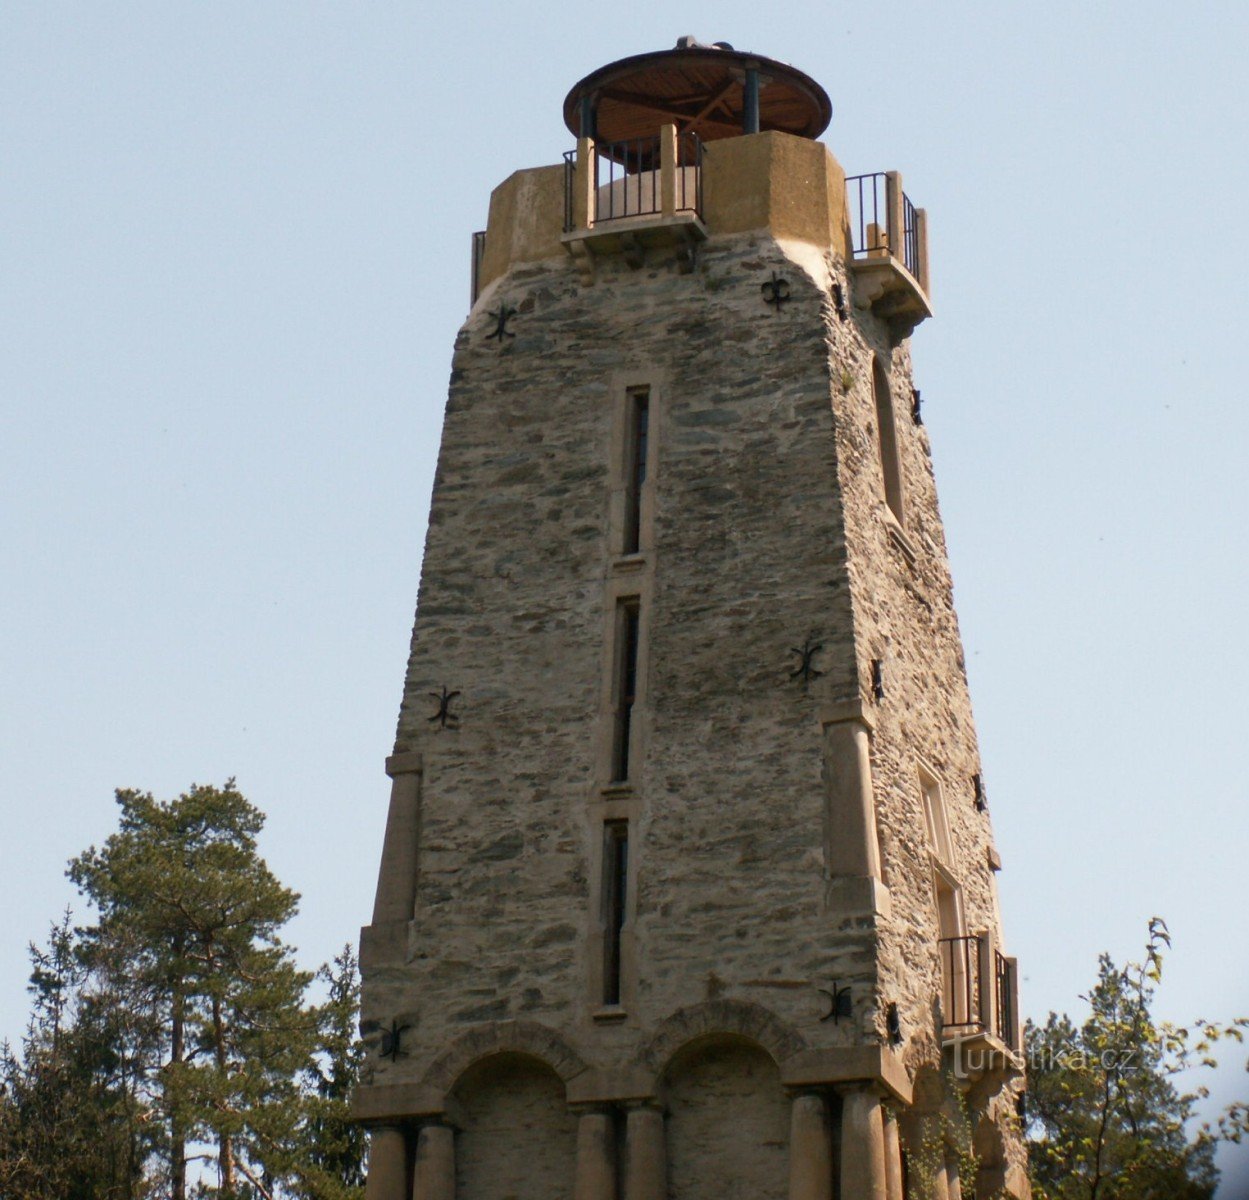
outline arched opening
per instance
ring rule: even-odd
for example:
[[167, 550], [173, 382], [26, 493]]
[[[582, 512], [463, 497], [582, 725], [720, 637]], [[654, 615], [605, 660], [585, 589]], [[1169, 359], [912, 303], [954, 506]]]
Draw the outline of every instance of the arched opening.
[[456, 1193], [474, 1200], [561, 1200], [572, 1197], [575, 1164], [576, 1118], [567, 1108], [564, 1084], [550, 1067], [526, 1055], [503, 1053], [488, 1058], [470, 1068], [457, 1083], [453, 1092], [462, 1124], [456, 1139]]
[[898, 447], [892, 400], [887, 376], [878, 357], [874, 357], [872, 370], [873, 388], [877, 421], [879, 454], [882, 468], [885, 498], [889, 508], [900, 526], [903, 522], [903, 497], [901, 463]]
[[759, 1046], [743, 1040], [706, 1038], [680, 1051], [664, 1075], [668, 1115], [666, 1131], [670, 1200], [786, 1200], [788, 1190], [789, 1107], [775, 1062]]

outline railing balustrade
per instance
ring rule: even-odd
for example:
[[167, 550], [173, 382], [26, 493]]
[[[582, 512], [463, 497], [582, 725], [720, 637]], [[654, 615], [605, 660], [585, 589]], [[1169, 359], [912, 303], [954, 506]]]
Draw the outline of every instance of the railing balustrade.
[[1016, 963], [994, 950], [994, 963], [996, 994], [996, 1032], [1003, 1042], [1013, 1050], [1018, 1050], [1016, 1033], [1017, 1029], [1015, 1009], [1016, 985], [1015, 977]]
[[923, 286], [919, 223], [916, 211], [910, 199], [903, 193], [899, 196], [900, 204], [896, 208], [890, 193], [893, 187], [888, 171], [846, 177], [846, 191], [853, 258], [858, 259], [881, 257], [892, 254]]
[[[938, 946], [941, 970], [941, 1006], [943, 1031], [948, 1038], [980, 1032], [992, 1033], [1012, 1050], [1018, 1050], [1017, 1042], [1015, 961], [1004, 956], [994, 946], [990, 962], [987, 956], [988, 945], [984, 936], [972, 935], [939, 939]], [[992, 972], [992, 979], [981, 978], [987, 972]]]
[[941, 966], [942, 988], [942, 1021], [945, 1031], [978, 1029], [982, 1027], [980, 979], [980, 938], [973, 936], [941, 938], [938, 943]]
[[[592, 225], [633, 217], [658, 216], [664, 213], [664, 183], [662, 137], [655, 136], [609, 143], [594, 143], [592, 164], [593, 198], [590, 219]], [[703, 145], [695, 133], [677, 134], [673, 178], [674, 212], [687, 212], [702, 217], [702, 171]], [[564, 153], [564, 231], [571, 232], [576, 228], [575, 199], [577, 184], [577, 154], [575, 150]]]

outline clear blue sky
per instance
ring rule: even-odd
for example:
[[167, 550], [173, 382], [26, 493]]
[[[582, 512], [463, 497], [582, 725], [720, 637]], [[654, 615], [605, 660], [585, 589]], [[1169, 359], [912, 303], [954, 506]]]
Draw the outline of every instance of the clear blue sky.
[[[309, 965], [331, 956], [369, 916], [388, 790], [382, 767], [397, 713], [452, 341], [467, 308], [470, 232], [484, 226], [489, 190], [515, 168], [554, 162], [570, 143], [559, 116], [566, 88], [601, 63], [694, 34], [790, 61], [823, 82], [835, 104], [827, 141], [850, 172], [897, 168], [931, 217], [935, 318], [917, 331], [913, 350], [936, 462], [996, 835], [1007, 938], [1022, 962], [1025, 1010], [1076, 1009], [1103, 948], [1122, 958], [1139, 952], [1149, 915], [1165, 915], [1176, 939], [1158, 1009], [1177, 1018], [1249, 1014], [1246, 779], [1247, 579], [1246, 373], [1249, 10], [1242, 4], [740, 4], [475, 4], [153, 3], [5, 3], [0, 34], [0, 562], [0, 801], [0, 1034], [19, 1035], [26, 1013], [24, 948], [72, 897], [63, 864], [114, 826], [113, 787], [134, 785], [165, 795], [232, 775], [270, 818], [262, 846], [279, 875], [304, 895], [293, 937]], [[1249, 1079], [1233, 1068], [1220, 1085], [1246, 1093]]]

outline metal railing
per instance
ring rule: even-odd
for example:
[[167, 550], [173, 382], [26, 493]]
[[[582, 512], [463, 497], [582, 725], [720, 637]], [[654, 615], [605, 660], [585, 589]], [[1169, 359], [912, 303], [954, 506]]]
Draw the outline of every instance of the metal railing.
[[[941, 1004], [943, 1032], [955, 1035], [984, 1031], [994, 1034], [1012, 1050], [1017, 1050], [1016, 1011], [1016, 963], [993, 948], [992, 963], [988, 961], [986, 937], [973, 935], [939, 939], [938, 945], [941, 969]], [[982, 979], [982, 974], [992, 971], [992, 979]]]
[[908, 196], [904, 192], [902, 196], [904, 238], [903, 245], [903, 261], [908, 270], [917, 278], [921, 275], [918, 224], [914, 207]]
[[[653, 137], [595, 144], [592, 167], [593, 187], [592, 224], [638, 216], [659, 215], [663, 212], [663, 174], [661, 168], [661, 138]], [[677, 135], [674, 178], [674, 211], [702, 215], [702, 172], [703, 144], [696, 134], [687, 132]], [[577, 154], [575, 150], [564, 153], [564, 232], [570, 232], [576, 227], [575, 204]]]
[[660, 213], [662, 209], [660, 158], [660, 140], [658, 136], [611, 143], [595, 143], [595, 223], [629, 217]]
[[983, 1027], [980, 984], [980, 939], [975, 936], [940, 938], [938, 945], [941, 967], [942, 996], [941, 1000], [942, 1022], [944, 1031], [978, 1029]]
[[475, 303], [480, 293], [481, 271], [484, 258], [485, 248], [486, 231], [475, 231], [472, 235], [471, 266], [470, 305]]
[[918, 221], [915, 208], [904, 192], [900, 198], [900, 228], [893, 228], [899, 221], [891, 204], [889, 172], [877, 172], [846, 178], [846, 189], [853, 257], [858, 259], [891, 255], [903, 263], [907, 270], [918, 279], [922, 271], [920, 254]]
[[996, 996], [996, 1032], [1003, 1042], [1014, 1051], [1020, 1049], [1016, 1044], [1016, 1021], [1015, 1006], [1016, 984], [1015, 977], [1016, 963], [995, 950], [994, 955], [994, 965]]

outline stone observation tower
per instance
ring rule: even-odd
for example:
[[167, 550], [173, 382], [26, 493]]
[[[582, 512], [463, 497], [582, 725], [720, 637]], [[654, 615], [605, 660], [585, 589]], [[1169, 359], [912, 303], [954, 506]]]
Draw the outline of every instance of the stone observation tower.
[[683, 39], [675, 49], [612, 62], [572, 88], [562, 115], [576, 142], [563, 163], [517, 171], [493, 191], [486, 231], [474, 237], [472, 308], [456, 340], [412, 645], [390, 774], [393, 782], [373, 918], [361, 935], [367, 1067], [354, 1110], [372, 1132], [368, 1200], [889, 1200], [1027, 1194], [1016, 1111], [1023, 1086], [1015, 964], [1002, 950], [994, 849], [925, 427], [911, 369], [909, 335], [930, 313], [926, 222], [893, 171], [849, 177], [818, 138], [832, 115], [825, 90], [797, 69], [759, 56]]

